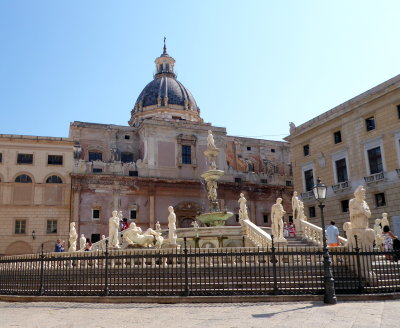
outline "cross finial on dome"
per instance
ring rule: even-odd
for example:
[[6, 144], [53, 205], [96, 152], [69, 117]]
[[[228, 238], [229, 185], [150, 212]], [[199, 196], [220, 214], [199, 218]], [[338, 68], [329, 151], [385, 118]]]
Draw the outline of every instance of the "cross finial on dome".
[[166, 37], [164, 37], [164, 44], [163, 51], [163, 55], [166, 55], [167, 54], [166, 47]]

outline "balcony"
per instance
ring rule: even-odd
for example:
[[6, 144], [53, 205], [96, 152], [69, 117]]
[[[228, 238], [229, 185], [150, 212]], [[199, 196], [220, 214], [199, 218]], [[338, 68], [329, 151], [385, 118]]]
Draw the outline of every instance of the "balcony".
[[374, 174], [364, 177], [366, 184], [370, 184], [379, 182], [385, 180], [384, 172], [382, 172]]
[[301, 193], [300, 197], [301, 195], [302, 200], [307, 200], [312, 199], [314, 198], [314, 194], [312, 190], [310, 191], [309, 191], [302, 193]]
[[341, 182], [337, 184], [331, 186], [334, 193], [342, 192], [347, 190], [351, 188], [351, 182], [349, 181], [344, 181], [346, 182]]

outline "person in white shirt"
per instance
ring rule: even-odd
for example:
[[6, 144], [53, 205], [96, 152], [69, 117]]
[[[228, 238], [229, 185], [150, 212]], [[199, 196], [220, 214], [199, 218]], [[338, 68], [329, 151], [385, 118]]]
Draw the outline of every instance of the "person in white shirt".
[[331, 225], [327, 227], [325, 231], [326, 235], [327, 242], [328, 246], [332, 247], [333, 246], [339, 246], [339, 231], [337, 227], [336, 228], [335, 223], [334, 221], [330, 221]]

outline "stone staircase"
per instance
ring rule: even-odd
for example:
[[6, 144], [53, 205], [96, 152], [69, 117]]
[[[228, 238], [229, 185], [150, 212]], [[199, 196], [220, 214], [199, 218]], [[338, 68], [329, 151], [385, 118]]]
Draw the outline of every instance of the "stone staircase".
[[308, 241], [299, 236], [295, 236], [297, 237], [288, 237], [286, 238], [288, 247], [300, 247], [298, 248], [312, 247], [319, 246], [314, 243], [310, 241]]

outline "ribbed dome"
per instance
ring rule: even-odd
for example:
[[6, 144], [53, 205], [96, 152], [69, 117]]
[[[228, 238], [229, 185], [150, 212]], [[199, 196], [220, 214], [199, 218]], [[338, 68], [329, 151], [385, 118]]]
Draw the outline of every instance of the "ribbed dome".
[[[199, 112], [199, 110], [194, 98], [188, 89], [186, 88], [172, 76], [158, 75], [155, 79], [146, 85], [146, 86], [140, 94], [135, 104], [135, 108], [151, 106], [155, 105], [168, 106], [165, 102], [165, 97], [168, 97], [168, 105], [179, 105], [186, 109]], [[139, 105], [141, 101], [141, 107]]]
[[164, 38], [164, 46], [162, 55], [155, 59], [156, 71], [153, 81], [147, 84], [138, 97], [134, 107], [131, 112], [131, 118], [128, 123], [132, 126], [135, 126], [144, 120], [149, 119], [176, 120], [182, 120], [196, 122], [202, 122], [199, 109], [194, 98], [188, 89], [183, 86], [176, 78], [174, 71], [175, 60], [167, 52]]

